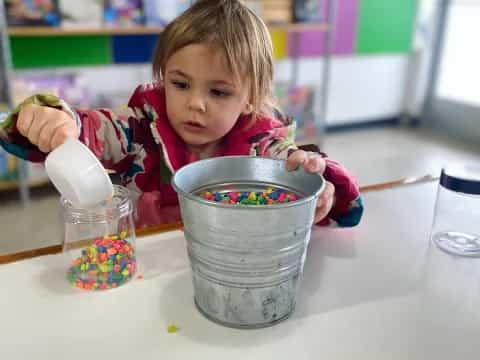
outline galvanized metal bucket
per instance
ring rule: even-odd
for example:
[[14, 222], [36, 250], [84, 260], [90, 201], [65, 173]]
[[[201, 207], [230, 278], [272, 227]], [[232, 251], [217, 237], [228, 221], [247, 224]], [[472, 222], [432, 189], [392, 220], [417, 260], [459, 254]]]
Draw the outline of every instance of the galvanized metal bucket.
[[[291, 172], [285, 170], [285, 161], [266, 158], [239, 156], [235, 157], [219, 157], [196, 162], [181, 168], [173, 177], [172, 184], [178, 193], [192, 271], [195, 302], [200, 312], [210, 319], [226, 326], [241, 328], [255, 328], [269, 326], [288, 318], [295, 308], [297, 290], [302, 272], [318, 197], [324, 188], [324, 179], [319, 175], [306, 173], [301, 169]], [[205, 200], [198, 195], [203, 191], [252, 191], [270, 186], [296, 192], [301, 198], [294, 202], [271, 205], [238, 205], [218, 203]]]

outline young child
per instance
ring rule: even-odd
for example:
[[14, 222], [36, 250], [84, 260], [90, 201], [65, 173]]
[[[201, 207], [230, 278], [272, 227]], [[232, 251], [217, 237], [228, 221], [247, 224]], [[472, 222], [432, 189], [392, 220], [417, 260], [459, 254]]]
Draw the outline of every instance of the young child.
[[318, 201], [315, 222], [323, 225], [342, 226], [355, 226], [359, 221], [363, 210], [358, 188], [353, 179], [340, 165], [321, 154], [298, 149], [294, 142], [295, 123], [275, 114], [272, 92], [273, 70], [272, 44], [267, 27], [258, 17], [238, 0], [200, 0], [166, 27], [156, 48], [153, 63], [155, 83], [138, 87], [128, 102], [133, 114], [127, 118], [118, 116], [109, 110], [74, 110], [61, 100], [53, 96], [37, 95], [26, 100], [13, 112], [0, 130], [0, 141], [5, 149], [22, 158], [32, 161], [43, 161], [46, 154], [71, 137], [78, 138], [88, 146], [108, 169], [116, 170], [124, 184], [137, 196], [137, 227], [179, 220], [177, 196], [169, 183], [173, 173], [190, 162], [215, 156], [252, 155], [286, 159], [287, 170], [292, 170], [302, 166], [308, 171], [321, 173], [327, 181], [327, 186]]

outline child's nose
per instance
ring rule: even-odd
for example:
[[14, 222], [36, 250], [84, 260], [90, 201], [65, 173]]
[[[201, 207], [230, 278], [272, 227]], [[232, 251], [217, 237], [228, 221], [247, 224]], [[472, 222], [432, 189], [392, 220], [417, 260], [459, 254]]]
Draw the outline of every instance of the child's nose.
[[192, 93], [191, 97], [190, 97], [188, 105], [190, 110], [201, 112], [205, 112], [206, 110], [206, 103], [202, 95], [198, 93]]

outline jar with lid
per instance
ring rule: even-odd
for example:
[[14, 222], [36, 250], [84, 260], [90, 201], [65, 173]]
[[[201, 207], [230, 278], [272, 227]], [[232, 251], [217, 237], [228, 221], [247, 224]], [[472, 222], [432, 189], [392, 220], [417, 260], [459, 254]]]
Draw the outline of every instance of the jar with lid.
[[77, 208], [64, 197], [60, 200], [64, 231], [63, 249], [68, 258], [67, 277], [68, 281], [75, 287], [87, 290], [99, 290], [115, 288], [128, 282], [135, 274], [137, 267], [135, 240], [135, 231], [132, 213], [133, 208], [128, 189], [121, 186], [114, 186], [114, 193], [113, 197], [89, 208]]
[[472, 165], [470, 164], [444, 168], [441, 173], [438, 189], [434, 214], [431, 236], [432, 241], [441, 249], [454, 255], [475, 257], [480, 255], [480, 164]]

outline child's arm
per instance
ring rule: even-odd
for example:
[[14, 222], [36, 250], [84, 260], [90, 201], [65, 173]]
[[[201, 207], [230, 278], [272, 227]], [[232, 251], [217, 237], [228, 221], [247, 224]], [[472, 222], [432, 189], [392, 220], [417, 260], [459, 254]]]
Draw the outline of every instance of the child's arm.
[[103, 164], [107, 168], [120, 172], [125, 172], [133, 160], [140, 146], [134, 142], [134, 133], [138, 134], [142, 129], [141, 123], [134, 117], [126, 118], [118, 116], [106, 109], [96, 110], [73, 110], [61, 100], [54, 96], [35, 95], [24, 101], [0, 126], [0, 143], [8, 151], [24, 159], [37, 162], [43, 161], [47, 153], [61, 144], [69, 137], [77, 137], [90, 148]]
[[[340, 227], [352, 227], [359, 223], [363, 213], [363, 206], [358, 186], [354, 178], [350, 175], [346, 169], [336, 162], [330, 159], [324, 154], [320, 152], [316, 146], [311, 146], [299, 147], [294, 143], [295, 130], [294, 123], [286, 128], [278, 129], [278, 133], [270, 137], [266, 137], [259, 142], [257, 146], [257, 154], [274, 158], [286, 159], [291, 157], [293, 153], [304, 150], [316, 153], [316, 157], [322, 157], [321, 161], [325, 163], [322, 169], [322, 174], [327, 182], [333, 184], [332, 190], [328, 186], [324, 192], [325, 198], [321, 197], [319, 203], [319, 207], [316, 214], [321, 213], [322, 201], [330, 201], [328, 215], [316, 223], [318, 225]], [[330, 196], [330, 200], [326, 198]]]
[[358, 185], [354, 177], [341, 165], [335, 161], [325, 157], [324, 159], [326, 163], [325, 170], [322, 176], [334, 185], [335, 191], [334, 203], [332, 208], [328, 215], [328, 217], [316, 224], [325, 225], [343, 227], [352, 227], [356, 225], [360, 222], [363, 212], [363, 205]]
[[[326, 154], [316, 151], [306, 151], [301, 149], [291, 151], [287, 161], [287, 167], [291, 170], [301, 165], [309, 172], [317, 172], [323, 175], [326, 182], [326, 186], [318, 201], [315, 220], [317, 225], [340, 227], [353, 227], [359, 223], [363, 213], [363, 206], [358, 186], [354, 177], [350, 175], [348, 171], [338, 163], [326, 157]], [[311, 146], [306, 146], [305, 150], [313, 150]]]

